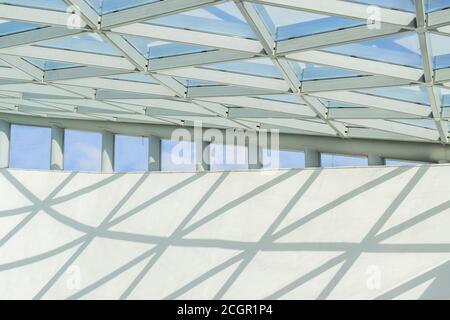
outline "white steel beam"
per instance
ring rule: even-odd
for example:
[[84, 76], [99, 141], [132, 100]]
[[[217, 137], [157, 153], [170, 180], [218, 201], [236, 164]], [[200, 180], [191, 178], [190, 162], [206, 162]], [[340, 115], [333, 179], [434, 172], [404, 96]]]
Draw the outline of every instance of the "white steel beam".
[[15, 33], [0, 37], [0, 49], [4, 48], [20, 46], [33, 44], [42, 41], [53, 39], [76, 34], [82, 32], [81, 30], [50, 26], [23, 32]]
[[259, 76], [240, 74], [231, 72], [195, 67], [188, 68], [172, 69], [159, 71], [159, 73], [177, 77], [183, 77], [191, 79], [210, 81], [250, 87], [288, 92], [290, 88], [289, 87], [284, 80]]
[[174, 96], [174, 94], [163, 86], [156, 84], [148, 83], [132, 82], [123, 80], [102, 78], [95, 77], [95, 78], [78, 79], [58, 81], [54, 83], [61, 84], [83, 87], [101, 89], [107, 89], [127, 92], [146, 93], [158, 95], [170, 96]]
[[346, 29], [316, 34], [295, 38], [279, 41], [276, 42], [276, 55], [283, 55], [297, 51], [314, 50], [326, 47], [341, 45], [357, 41], [362, 41], [396, 34], [402, 31], [402, 27], [390, 25], [384, 25], [380, 28], [376, 28], [370, 29], [365, 26], [354, 27]]
[[148, 67], [149, 71], [157, 71], [167, 69], [181, 68], [186, 67], [217, 63], [244, 59], [248, 59], [258, 56], [253, 53], [236, 51], [224, 50], [213, 50], [204, 52], [187, 54], [179, 56], [179, 55], [160, 58], [154, 59], [150, 59]]
[[[319, 1], [315, 0], [250, 0], [253, 2], [269, 5], [282, 7], [290, 9], [306, 11], [321, 14], [368, 21], [373, 13], [368, 9], [370, 5], [338, 0], [323, 0]], [[404, 26], [412, 26], [416, 17], [413, 13], [383, 8], [379, 7], [379, 13], [380, 22], [385, 23]]]
[[165, 0], [129, 8], [106, 14], [102, 16], [101, 28], [105, 30], [110, 28], [156, 18], [162, 16], [174, 14], [195, 9], [219, 1], [213, 0]]
[[121, 34], [145, 37], [166, 41], [170, 41], [190, 44], [214, 48], [223, 49], [234, 50], [259, 54], [262, 50], [261, 44], [255, 40], [222, 35], [176, 28], [172, 27], [161, 26], [142, 23], [130, 25], [111, 29], [112, 31]]
[[411, 81], [407, 80], [393, 78], [386, 76], [368, 75], [370, 76], [364, 76], [343, 78], [329, 79], [302, 81], [301, 92], [304, 93], [310, 93], [327, 91], [344, 90], [349, 90], [369, 88], [385, 87], [398, 86], [402, 86], [411, 84]]
[[75, 79], [95, 77], [117, 75], [118, 75], [130, 72], [127, 70], [114, 69], [83, 66], [78, 67], [59, 69], [44, 71], [44, 81], [54, 81]]
[[280, 112], [292, 114], [300, 116], [313, 117], [317, 116], [311, 109], [304, 105], [297, 104], [278, 101], [270, 100], [258, 98], [246, 97], [225, 97], [221, 98], [207, 98], [203, 100], [215, 102], [219, 102], [227, 105], [231, 105], [239, 107], [243, 107], [269, 111]]
[[343, 102], [359, 106], [363, 105], [370, 107], [402, 113], [414, 115], [421, 117], [429, 117], [431, 113], [431, 109], [427, 106], [419, 104], [380, 97], [354, 92], [335, 91], [333, 92], [323, 92], [311, 94], [309, 95], [320, 98]]
[[289, 54], [286, 57], [293, 60], [309, 63], [328, 66], [367, 73], [377, 75], [381, 75], [410, 80], [416, 82], [421, 82], [423, 75], [423, 70], [410, 67], [375, 61], [353, 57], [331, 53], [313, 50], [313, 51], [300, 52]]
[[134, 65], [127, 60], [125, 57], [113, 56], [91, 53], [58, 49], [35, 46], [23, 46], [20, 47], [0, 49], [0, 54], [9, 55], [32, 58], [56, 61], [68, 62], [69, 63], [86, 65], [100, 67], [120, 69], [133, 71], [136, 69]]
[[419, 44], [420, 44], [421, 55], [423, 60], [425, 83], [426, 81], [428, 96], [433, 117], [442, 143], [448, 143], [448, 129], [445, 122], [441, 120], [441, 109], [440, 100], [437, 96], [433, 86], [434, 82], [433, 75], [433, 61], [430, 52], [429, 44], [427, 40], [427, 36], [425, 32], [426, 24], [426, 13], [424, 0], [416, 0], [416, 9]]
[[[5, 4], [0, 4], [0, 19], [13, 20], [49, 25], [67, 27], [68, 23], [71, 19], [72, 13], [68, 12], [61, 12], [50, 10], [31, 8], [13, 5]], [[85, 28], [85, 25], [81, 24], [81, 28]]]
[[439, 133], [435, 130], [392, 121], [379, 119], [340, 119], [339, 121], [350, 124], [360, 126], [377, 129], [378, 130], [396, 133], [428, 140], [435, 141], [439, 140]]

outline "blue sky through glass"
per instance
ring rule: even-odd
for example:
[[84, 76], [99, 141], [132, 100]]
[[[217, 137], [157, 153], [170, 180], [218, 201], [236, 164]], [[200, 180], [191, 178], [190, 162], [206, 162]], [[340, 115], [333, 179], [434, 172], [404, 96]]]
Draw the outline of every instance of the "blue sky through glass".
[[[28, 169], [50, 169], [50, 151], [51, 129], [40, 127], [12, 125], [11, 134], [10, 167]], [[89, 132], [73, 130], [65, 130], [65, 145], [64, 168], [68, 171], [78, 171], [99, 172], [101, 168], [101, 134], [96, 132]], [[116, 135], [115, 172], [143, 172], [147, 170], [148, 147], [148, 139], [144, 137], [139, 137]], [[195, 151], [193, 143], [162, 140], [161, 146], [162, 154], [162, 171], [195, 171]], [[263, 168], [305, 168], [304, 152], [285, 151], [279, 150], [279, 162], [275, 161], [277, 155], [266, 149], [263, 153]], [[367, 158], [342, 155], [322, 154], [322, 167], [368, 166]], [[211, 159], [218, 158], [218, 162], [213, 159], [211, 165], [211, 170], [244, 170], [248, 167], [246, 163], [224, 163], [224, 152], [230, 152], [230, 146], [222, 147], [212, 144]], [[391, 166], [412, 165], [417, 164], [411, 161], [393, 160], [387, 160], [386, 164]], [[246, 159], [246, 148], [238, 147], [235, 151], [236, 158], [242, 157]]]

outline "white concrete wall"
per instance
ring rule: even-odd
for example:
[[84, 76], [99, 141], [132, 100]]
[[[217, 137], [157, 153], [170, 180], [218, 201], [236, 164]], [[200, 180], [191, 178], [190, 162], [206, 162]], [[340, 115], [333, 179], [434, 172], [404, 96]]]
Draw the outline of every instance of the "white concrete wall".
[[106, 299], [131, 298], [135, 299], [190, 298], [256, 299], [265, 298], [299, 299], [450, 298], [450, 165], [401, 168], [389, 167], [212, 173], [97, 174], [11, 170], [0, 170], [0, 299], [26, 298], [59, 299], [65, 298]]

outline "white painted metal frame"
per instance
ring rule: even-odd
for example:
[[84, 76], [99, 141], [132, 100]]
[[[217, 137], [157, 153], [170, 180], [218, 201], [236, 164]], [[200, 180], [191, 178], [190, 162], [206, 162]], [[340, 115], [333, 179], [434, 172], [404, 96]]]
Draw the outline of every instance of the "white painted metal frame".
[[[7, 4], [0, 4], [0, 19], [22, 21], [41, 24], [41, 28], [0, 36], [0, 116], [13, 114], [46, 117], [140, 123], [185, 124], [200, 120], [213, 126], [246, 128], [273, 127], [282, 131], [334, 136], [346, 139], [355, 137], [353, 132], [373, 132], [373, 140], [383, 137], [406, 141], [415, 140], [446, 144], [449, 139], [447, 125], [450, 113], [444, 112], [440, 102], [439, 89], [450, 84], [450, 68], [434, 70], [427, 36], [428, 32], [446, 33], [450, 28], [450, 8], [426, 14], [422, 0], [417, 0], [416, 13], [380, 8], [380, 28], [355, 27], [279, 41], [275, 41], [253, 3], [366, 21], [369, 5], [340, 0], [232, 0], [257, 37], [253, 39], [152, 24], [147, 20], [223, 3], [228, 1], [200, 0], [164, 0], [100, 15], [84, 0], [63, 0], [69, 5], [79, 9], [82, 21], [79, 29], [67, 28], [67, 21], [75, 13], [33, 8]], [[423, 60], [422, 69], [321, 51], [323, 48], [403, 33], [417, 32]], [[206, 51], [149, 60], [126, 39], [130, 35], [156, 40], [204, 47]], [[44, 41], [76, 35], [82, 33], [94, 33], [116, 50], [119, 56], [57, 48], [46, 46]], [[273, 77], [212, 69], [208, 64], [246, 60], [268, 57], [281, 76]], [[360, 72], [365, 76], [302, 81], [298, 78], [292, 66], [294, 61]], [[363, 93], [355, 90], [373, 88], [414, 86], [425, 85], [430, 103], [426, 105]], [[26, 59], [40, 59], [75, 64], [70, 68], [42, 70]], [[139, 74], [147, 78], [145, 82], [129, 80], [125, 74]], [[205, 81], [211, 85], [188, 85], [179, 79]], [[435, 128], [426, 128], [419, 122], [427, 119], [434, 122]], [[400, 123], [397, 119], [417, 120], [417, 125]], [[341, 103], [341, 108], [331, 108], [328, 102]]]

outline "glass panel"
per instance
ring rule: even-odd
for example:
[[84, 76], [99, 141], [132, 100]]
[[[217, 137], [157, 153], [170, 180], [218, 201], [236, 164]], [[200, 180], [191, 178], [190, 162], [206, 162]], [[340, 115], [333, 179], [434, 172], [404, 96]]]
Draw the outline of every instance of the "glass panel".
[[440, 88], [437, 92], [439, 95], [441, 101], [442, 107], [450, 107], [450, 89], [442, 88]]
[[133, 82], [150, 83], [156, 83], [158, 82], [149, 76], [150, 75], [139, 73], [132, 73], [128, 74], [123, 74], [117, 75], [105, 76], [102, 78], [115, 79], [129, 81]]
[[244, 170], [248, 168], [246, 157], [246, 146], [221, 145], [212, 143], [210, 146], [210, 153], [211, 161], [210, 166], [211, 170], [219, 170], [223, 171], [234, 170]]
[[263, 152], [263, 164], [264, 168], [284, 168], [288, 169], [293, 168], [305, 168], [305, 157], [303, 152], [288, 151], [280, 150], [271, 150], [267, 150], [267, 152]]
[[290, 61], [290, 64], [301, 82], [302, 81], [325, 79], [343, 78], [361, 76], [368, 75], [364, 73], [348, 70], [330, 67], [304, 63], [300, 62]]
[[211, 51], [216, 50], [199, 46], [186, 44], [169, 42], [151, 39], [142, 37], [130, 36], [126, 36], [125, 39], [145, 57], [148, 59], [153, 59], [172, 56]]
[[104, 14], [112, 12], [137, 6], [158, 1], [159, 0], [87, 0], [90, 6], [95, 9], [99, 13]]
[[419, 41], [416, 33], [406, 33], [404, 34], [359, 42], [323, 49], [323, 51], [351, 56], [401, 65], [409, 66], [417, 68], [422, 68], [422, 61]]
[[115, 135], [115, 172], [143, 172], [148, 170], [148, 138], [131, 136]]
[[184, 141], [162, 140], [161, 143], [161, 171], [196, 171], [195, 158], [195, 144], [191, 142]]
[[425, 0], [425, 3], [426, 11], [429, 12], [450, 8], [450, 0]]
[[210, 69], [226, 71], [244, 74], [276, 78], [283, 78], [279, 72], [276, 67], [272, 64], [271, 60], [267, 58], [259, 58], [257, 59], [245, 60], [228, 62], [212, 64], [202, 66], [202, 67]]
[[121, 54], [114, 48], [108, 43], [105, 42], [98, 34], [92, 33], [84, 33], [78, 35], [50, 40], [39, 43], [39, 46], [49, 47], [53, 48], [70, 50], [84, 52], [103, 54], [107, 55], [120, 56]]
[[4, 36], [20, 32], [28, 31], [41, 28], [43, 27], [42, 25], [38, 24], [23, 22], [4, 20], [0, 19], [0, 36]]
[[349, 0], [353, 2], [365, 4], [377, 6], [385, 8], [392, 9], [400, 10], [410, 12], [415, 12], [415, 1], [413, 0]]
[[386, 166], [415, 166], [423, 164], [422, 162], [414, 162], [406, 160], [398, 160], [386, 159]]
[[323, 167], [342, 167], [363, 166], [367, 166], [368, 164], [368, 159], [363, 157], [358, 157], [345, 155], [327, 154], [321, 154], [321, 162]]
[[51, 133], [51, 129], [49, 128], [29, 126], [15, 125], [11, 125], [10, 165], [11, 168], [34, 169], [50, 169], [50, 155]]
[[397, 122], [411, 125], [421, 127], [430, 129], [437, 130], [436, 124], [434, 120], [430, 119], [399, 119], [392, 122]]
[[425, 86], [410, 86], [406, 87], [397, 87], [375, 88], [371, 89], [355, 90], [358, 92], [390, 98], [395, 99], [416, 103], [418, 103], [426, 105], [430, 104], [426, 88]]
[[68, 6], [65, 4], [63, 0], [38, 0], [40, 1], [32, 0], [0, 0], [0, 4], [10, 4], [15, 5], [35, 8], [46, 9], [57, 11], [66, 11]]
[[63, 69], [74, 67], [78, 67], [82, 65], [80, 65], [68, 63], [53, 61], [37, 59], [26, 58], [27, 61], [36, 66], [42, 70], [46, 71], [50, 70]]
[[431, 50], [430, 54], [432, 55], [433, 59], [433, 68], [437, 69], [450, 67], [450, 37], [445, 36], [432, 33], [428, 34]]
[[191, 87], [208, 86], [224, 86], [224, 84], [219, 83], [210, 81], [200, 80], [191, 79], [179, 77], [177, 77], [173, 78], [182, 84], [187, 87]]
[[97, 172], [101, 171], [101, 152], [102, 138], [100, 133], [71, 130], [65, 130], [64, 153], [64, 169], [70, 171], [90, 171]]
[[282, 95], [269, 95], [255, 96], [258, 98], [283, 102], [294, 103], [304, 105], [304, 103], [300, 98], [299, 96], [292, 94], [284, 94]]
[[194, 10], [150, 20], [145, 22], [148, 23], [165, 26], [208, 32], [218, 34], [238, 36], [246, 38], [256, 39], [255, 35], [234, 3], [231, 1], [225, 3], [213, 6], [207, 6]]
[[355, 20], [329, 16], [278, 7], [263, 5], [254, 5], [258, 13], [273, 36], [274, 40], [278, 41], [283, 40], [331, 31], [364, 25], [365, 21], [359, 21]]

